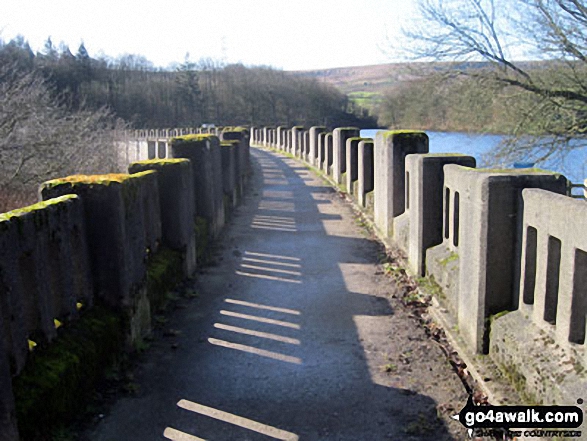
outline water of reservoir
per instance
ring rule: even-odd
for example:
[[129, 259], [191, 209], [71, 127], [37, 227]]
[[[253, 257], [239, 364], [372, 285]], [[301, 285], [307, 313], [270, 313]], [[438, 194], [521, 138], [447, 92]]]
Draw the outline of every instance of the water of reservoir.
[[[475, 157], [478, 162], [478, 166], [482, 167], [481, 159], [482, 155], [500, 143], [505, 138], [501, 135], [477, 134], [472, 134], [452, 132], [426, 132], [429, 137], [429, 147], [430, 153], [460, 153], [469, 155]], [[587, 177], [587, 148], [581, 148], [573, 151], [567, 156], [563, 164], [556, 164], [547, 162], [537, 165], [537, 167], [558, 172], [564, 174], [572, 183], [582, 183]], [[360, 132], [361, 136], [374, 139], [378, 129], [367, 129]]]

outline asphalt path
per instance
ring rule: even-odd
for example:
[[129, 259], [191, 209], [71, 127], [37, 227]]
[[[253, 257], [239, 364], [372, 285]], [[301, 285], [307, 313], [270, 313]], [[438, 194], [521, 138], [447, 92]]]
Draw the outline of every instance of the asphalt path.
[[144, 440], [443, 440], [462, 439], [458, 427], [436, 416], [444, 410], [463, 406], [461, 385], [440, 352], [392, 298], [395, 288], [377, 263], [378, 243], [359, 225], [347, 201], [298, 162], [264, 150], [252, 149], [253, 172], [248, 193], [219, 239], [215, 253], [216, 264], [205, 269], [191, 287], [198, 296], [173, 314], [166, 326], [174, 331], [157, 339], [137, 368], [136, 379], [139, 389], [136, 395], [121, 398], [85, 438], [95, 441]]

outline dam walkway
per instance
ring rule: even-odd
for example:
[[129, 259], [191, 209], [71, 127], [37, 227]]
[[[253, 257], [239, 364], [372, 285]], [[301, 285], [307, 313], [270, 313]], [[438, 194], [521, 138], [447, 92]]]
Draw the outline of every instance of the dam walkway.
[[382, 247], [361, 224], [343, 197], [297, 161], [255, 147], [251, 151], [253, 175], [243, 204], [237, 209], [214, 249], [213, 264], [204, 268], [189, 288], [193, 299], [182, 299], [163, 325], [164, 331], [141, 357], [135, 373], [137, 393], [122, 397], [82, 438], [93, 441], [208, 440], [461, 440], [467, 436], [459, 423], [449, 419], [467, 402], [465, 390], [440, 349], [426, 334], [396, 297], [397, 289], [377, 261]]

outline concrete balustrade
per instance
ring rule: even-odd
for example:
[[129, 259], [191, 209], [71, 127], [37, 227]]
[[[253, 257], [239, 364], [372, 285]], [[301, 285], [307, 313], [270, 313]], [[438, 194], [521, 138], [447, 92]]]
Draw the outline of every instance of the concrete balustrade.
[[[61, 333], [81, 324], [66, 340], [67, 351], [78, 351], [77, 355], [58, 361], [60, 381], [66, 381], [69, 389], [65, 392], [60, 382], [44, 382], [36, 386], [33, 396], [50, 398], [53, 393], [68, 394], [68, 416], [76, 413], [85, 396], [90, 394], [98, 373], [117, 351], [140, 340], [151, 328], [151, 316], [171, 287], [184, 276], [193, 276], [196, 266], [196, 246], [194, 230], [196, 193], [192, 162], [187, 159], [161, 159], [169, 153], [169, 135], [188, 132], [188, 129], [136, 131], [141, 138], [129, 138], [119, 143], [121, 164], [136, 159], [155, 153], [155, 158], [132, 163], [129, 167], [131, 174], [77, 175], [45, 182], [40, 188], [41, 203], [0, 215], [0, 440], [18, 441], [15, 396], [33, 401], [29, 388], [31, 379], [21, 380], [31, 362], [30, 350], [39, 351], [49, 360], [63, 354]], [[215, 163], [209, 148], [191, 157], [194, 162], [210, 164], [215, 179], [219, 179], [220, 202], [227, 201], [234, 205], [235, 182], [246, 181], [249, 135], [246, 129], [232, 128], [222, 132], [223, 137], [236, 139], [219, 145], [219, 162]], [[19, 400], [20, 416], [27, 415], [21, 435], [28, 439], [40, 427], [66, 415], [53, 413], [50, 407], [40, 414], [35, 409], [46, 409], [39, 404], [25, 409]], [[219, 139], [211, 134], [194, 138], [219, 144]], [[51, 353], [56, 344], [60, 349]], [[35, 424], [30, 424], [33, 413]]]
[[[506, 310], [512, 310], [516, 304], [521, 240], [521, 226], [522, 216], [521, 195], [524, 188], [540, 188], [565, 195], [567, 182], [563, 176], [547, 172], [527, 170], [479, 170], [448, 164], [444, 168], [445, 178], [444, 229], [445, 244], [453, 255], [444, 258], [458, 260], [458, 286], [450, 297], [461, 334], [472, 348], [480, 352], [487, 352], [487, 333], [486, 319], [491, 315]], [[438, 254], [431, 250], [429, 259], [439, 258]]]
[[16, 374], [22, 370], [26, 361], [28, 352], [27, 338], [38, 330], [46, 342], [52, 341], [56, 335], [54, 319], [74, 319], [77, 315], [76, 302], [82, 302], [90, 306], [93, 302], [92, 281], [87, 255], [86, 230], [81, 199], [73, 195], [69, 195], [0, 215], [0, 311], [5, 327], [1, 335], [5, 347]]

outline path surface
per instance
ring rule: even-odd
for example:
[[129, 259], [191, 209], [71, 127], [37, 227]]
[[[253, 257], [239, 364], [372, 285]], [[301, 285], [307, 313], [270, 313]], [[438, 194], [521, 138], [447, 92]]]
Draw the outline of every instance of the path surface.
[[459, 411], [466, 399], [462, 387], [438, 349], [392, 296], [395, 288], [376, 263], [379, 246], [357, 224], [350, 208], [339, 195], [295, 161], [262, 150], [252, 149], [254, 173], [249, 194], [226, 230], [218, 251], [218, 265], [207, 268], [194, 285], [200, 297], [189, 302], [187, 308], [176, 311], [167, 326], [182, 332], [176, 337], [159, 337], [144, 357], [136, 375], [140, 389], [136, 396], [122, 398], [86, 438], [95, 441], [200, 440], [438, 440], [465, 439], [457, 423], [437, 419], [437, 412], [449, 415], [451, 406]]

